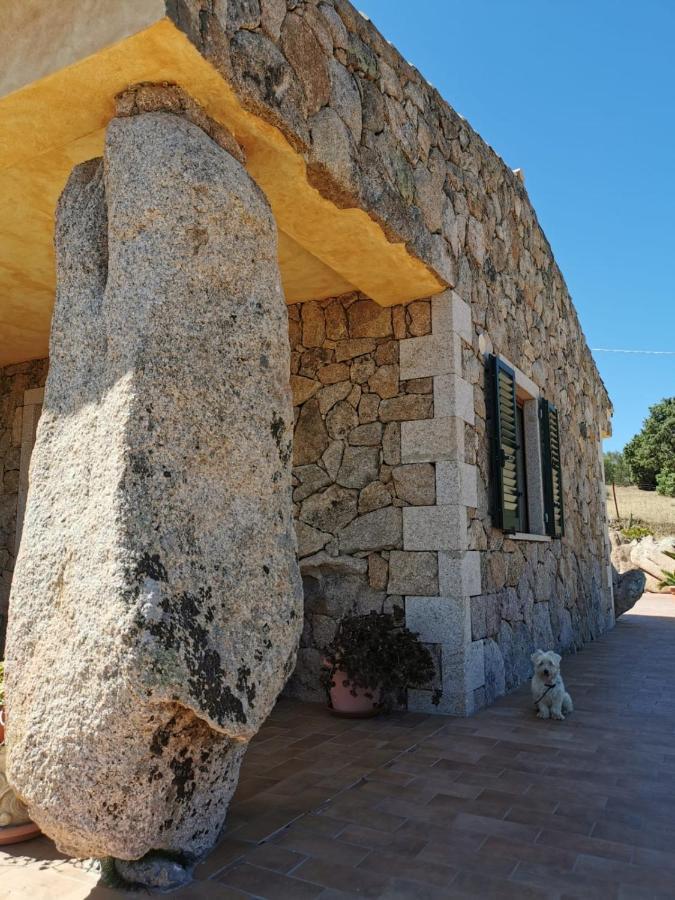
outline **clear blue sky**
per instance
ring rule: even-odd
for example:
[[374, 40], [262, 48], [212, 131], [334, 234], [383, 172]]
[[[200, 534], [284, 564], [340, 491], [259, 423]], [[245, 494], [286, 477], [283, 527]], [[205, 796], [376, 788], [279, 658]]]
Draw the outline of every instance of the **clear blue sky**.
[[[675, 0], [557, 0], [352, 0], [357, 6], [512, 168], [524, 168], [529, 195], [568, 284], [590, 347], [675, 351]], [[675, 357], [595, 353], [596, 360], [614, 405], [613, 436], [604, 449], [619, 449], [639, 430], [651, 404], [675, 393]]]

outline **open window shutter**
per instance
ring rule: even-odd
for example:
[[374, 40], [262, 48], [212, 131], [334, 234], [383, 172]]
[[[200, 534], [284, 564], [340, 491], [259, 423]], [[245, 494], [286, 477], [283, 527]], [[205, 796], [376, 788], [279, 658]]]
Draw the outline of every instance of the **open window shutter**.
[[564, 533], [564, 518], [562, 473], [560, 449], [559, 418], [556, 407], [543, 398], [539, 400], [539, 411], [541, 426], [542, 459], [544, 498], [544, 505], [546, 533], [553, 538], [561, 537]]
[[515, 532], [518, 528], [518, 493], [516, 452], [517, 442], [515, 374], [513, 370], [497, 357], [490, 355], [488, 359], [488, 381], [491, 400], [490, 417], [491, 421], [492, 461], [492, 518], [494, 526], [508, 532]]

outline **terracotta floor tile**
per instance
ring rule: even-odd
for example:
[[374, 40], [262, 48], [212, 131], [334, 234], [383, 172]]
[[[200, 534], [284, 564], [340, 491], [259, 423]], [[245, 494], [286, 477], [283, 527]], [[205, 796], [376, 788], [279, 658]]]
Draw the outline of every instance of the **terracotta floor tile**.
[[637, 865], [582, 854], [578, 858], [575, 868], [576, 873], [594, 878], [611, 880], [624, 884], [632, 884], [644, 887], [649, 887], [655, 890], [665, 891], [670, 890], [675, 896], [675, 872], [649, 865]]
[[546, 891], [548, 898], [557, 894], [567, 893], [571, 897], [587, 900], [618, 900], [619, 883], [605, 878], [595, 878], [545, 865], [539, 865], [535, 863], [519, 863], [511, 877], [514, 887], [524, 887], [535, 888]]
[[320, 895], [322, 887], [275, 872], [244, 863], [235, 865], [219, 875], [217, 880], [223, 884], [243, 891], [256, 897], [261, 897], [267, 900], [312, 900]]
[[489, 868], [484, 875], [477, 872], [460, 871], [452, 887], [456, 890], [470, 896], [493, 900], [550, 900], [554, 895], [551, 891], [534, 886], [524, 885], [488, 875]]
[[504, 818], [509, 822], [515, 822], [543, 829], [551, 828], [558, 831], [563, 831], [583, 835], [590, 835], [597, 817], [591, 817], [590, 822], [584, 817], [570, 817], [557, 814], [547, 814], [537, 810], [533, 810], [524, 806], [514, 805], [509, 809]]
[[289, 872], [305, 859], [305, 855], [271, 842], [266, 842], [256, 846], [247, 853], [246, 860], [249, 864], [279, 872], [285, 874]]
[[334, 862], [310, 858], [293, 871], [296, 877], [319, 885], [344, 891], [356, 893], [363, 897], [379, 897], [389, 881], [388, 877], [372, 872], [365, 868], [355, 868]]
[[389, 877], [392, 872], [396, 872], [397, 877], [438, 887], [450, 887], [457, 874], [457, 870], [454, 866], [432, 860], [428, 858], [407, 858], [377, 850], [375, 850], [359, 865], [359, 869]]
[[473, 815], [469, 813], [459, 813], [454, 821], [454, 827], [458, 829], [464, 829], [486, 835], [497, 835], [514, 838], [524, 841], [535, 841], [541, 829], [537, 826], [532, 826], [514, 822], [510, 822], [486, 816]]
[[292, 827], [276, 838], [275, 843], [279, 846], [296, 852], [305, 856], [352, 866], [358, 865], [371, 851], [367, 848], [352, 844], [342, 838], [328, 838], [317, 835], [312, 835], [305, 832], [297, 833]]
[[573, 869], [578, 855], [576, 851], [558, 847], [548, 846], [538, 843], [530, 843], [499, 837], [488, 837], [480, 847], [479, 855], [483, 857], [485, 865], [492, 866], [495, 857], [504, 857], [514, 862], [533, 862], [552, 866], [559, 869]]
[[[675, 603], [646, 598], [620, 620], [616, 629], [563, 663], [566, 683], [575, 700], [576, 712], [562, 723], [539, 722], [533, 714], [527, 685], [471, 719], [396, 714], [366, 721], [337, 719], [323, 705], [281, 700], [248, 751], [222, 841], [196, 870], [197, 880], [190, 889], [173, 893], [174, 900], [227, 900], [246, 897], [341, 900], [362, 896], [430, 900], [457, 898], [639, 900], [675, 897], [675, 700], [670, 697], [675, 674]], [[112, 897], [112, 892], [95, 886], [96, 876], [56, 853], [52, 844], [43, 839], [0, 851], [0, 896], [9, 883], [15, 899]], [[661, 617], [639, 613], [650, 605], [665, 612]]]

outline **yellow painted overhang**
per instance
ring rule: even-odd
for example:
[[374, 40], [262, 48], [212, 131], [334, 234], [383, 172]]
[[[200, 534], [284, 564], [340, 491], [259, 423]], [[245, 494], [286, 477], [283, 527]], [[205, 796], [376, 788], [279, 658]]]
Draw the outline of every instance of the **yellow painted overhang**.
[[0, 99], [0, 366], [46, 355], [54, 291], [53, 222], [56, 201], [73, 166], [102, 153], [105, 127], [114, 114], [114, 96], [131, 84], [143, 81], [167, 81], [179, 83], [213, 118], [230, 129], [247, 153], [247, 169], [268, 197], [279, 228], [279, 256], [283, 283], [288, 303], [323, 298], [358, 289], [382, 305], [391, 305], [433, 295], [446, 288], [439, 278], [401, 243], [390, 242], [378, 224], [361, 209], [339, 209], [308, 183], [305, 161], [278, 129], [243, 108], [231, 88], [169, 19], [163, 18], [146, 29]]

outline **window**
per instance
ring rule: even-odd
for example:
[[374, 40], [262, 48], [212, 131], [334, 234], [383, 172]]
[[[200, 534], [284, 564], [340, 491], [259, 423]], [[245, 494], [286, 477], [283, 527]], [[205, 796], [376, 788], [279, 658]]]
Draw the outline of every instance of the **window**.
[[517, 400], [516, 411], [516, 469], [518, 492], [517, 527], [518, 532], [529, 533], [528, 494], [526, 461], [525, 450], [524, 407], [524, 400]]
[[541, 396], [538, 388], [530, 379], [504, 359], [489, 354], [487, 369], [488, 416], [491, 441], [491, 514], [494, 525], [518, 538], [541, 539], [561, 537], [564, 531], [563, 498], [558, 414], [556, 408]]

